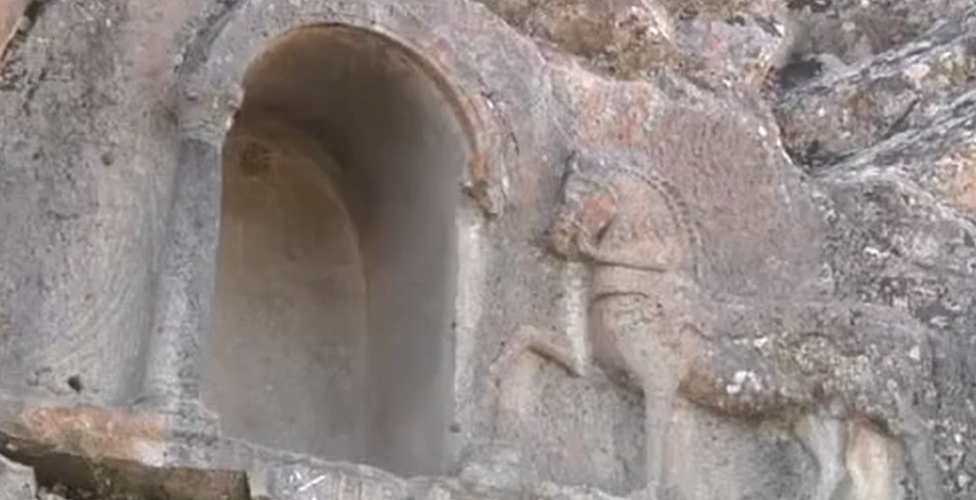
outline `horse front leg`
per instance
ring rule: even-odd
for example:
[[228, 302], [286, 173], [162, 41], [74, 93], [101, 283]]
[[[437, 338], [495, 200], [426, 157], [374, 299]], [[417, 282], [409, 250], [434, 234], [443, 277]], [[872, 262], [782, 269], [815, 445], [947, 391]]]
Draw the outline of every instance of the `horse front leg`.
[[667, 440], [676, 400], [678, 396], [679, 373], [669, 370], [654, 370], [654, 374], [643, 381], [643, 388], [645, 403], [645, 425], [647, 485], [645, 498], [658, 499], [664, 479], [667, 448]]
[[818, 480], [811, 500], [838, 500], [843, 497], [842, 492], [850, 482], [846, 460], [846, 454], [848, 442], [848, 426], [844, 419], [825, 410], [803, 414], [795, 426], [794, 432], [808, 452], [814, 457], [818, 467]]
[[577, 348], [567, 334], [558, 331], [525, 325], [519, 328], [513, 337], [508, 340], [494, 360], [488, 365], [488, 379], [497, 384], [504, 379], [520, 356], [526, 353], [531, 353], [552, 362], [574, 377], [583, 377], [587, 375], [589, 360], [586, 355]]

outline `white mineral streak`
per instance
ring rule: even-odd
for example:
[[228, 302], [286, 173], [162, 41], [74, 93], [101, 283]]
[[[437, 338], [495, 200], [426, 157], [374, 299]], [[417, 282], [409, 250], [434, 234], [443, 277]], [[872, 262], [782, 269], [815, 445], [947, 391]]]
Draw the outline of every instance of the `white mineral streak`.
[[568, 336], [573, 360], [578, 367], [585, 367], [590, 355], [590, 345], [587, 332], [588, 328], [588, 296], [586, 286], [586, 270], [584, 265], [579, 263], [567, 263], [561, 282], [563, 292], [560, 307], [565, 322], [565, 330]]
[[478, 356], [478, 327], [483, 314], [483, 305], [488, 301], [483, 289], [488, 270], [488, 264], [491, 258], [491, 248], [484, 234], [485, 228], [483, 219], [474, 209], [469, 207], [460, 211], [456, 220], [458, 240], [458, 268], [457, 291], [455, 302], [456, 317], [455, 344], [456, 365], [455, 370], [455, 405], [462, 418], [477, 409], [465, 407], [473, 401], [463, 396], [472, 393]]

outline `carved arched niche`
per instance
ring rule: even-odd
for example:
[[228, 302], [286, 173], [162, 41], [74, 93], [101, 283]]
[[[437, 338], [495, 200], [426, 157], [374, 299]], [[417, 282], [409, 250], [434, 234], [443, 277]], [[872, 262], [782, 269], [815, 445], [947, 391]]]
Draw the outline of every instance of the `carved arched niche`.
[[470, 157], [450, 91], [418, 56], [385, 37], [363, 29], [334, 25], [302, 27], [279, 38], [253, 61], [244, 77], [244, 99], [223, 146], [223, 186], [214, 331], [210, 343], [203, 393], [204, 402], [219, 414], [223, 433], [260, 444], [337, 459], [371, 463], [402, 474], [436, 473], [445, 466], [445, 439], [453, 403], [453, 322], [457, 247], [455, 218], [462, 172]]

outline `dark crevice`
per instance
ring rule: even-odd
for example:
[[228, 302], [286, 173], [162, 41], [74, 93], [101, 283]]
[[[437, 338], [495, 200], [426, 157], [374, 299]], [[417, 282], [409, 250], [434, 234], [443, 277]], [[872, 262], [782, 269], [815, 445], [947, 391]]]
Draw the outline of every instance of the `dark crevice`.
[[820, 141], [814, 140], [803, 150], [799, 150], [791, 148], [786, 148], [786, 152], [796, 166], [800, 168], [806, 173], [812, 175], [821, 175], [832, 167], [850, 158], [854, 155], [854, 151], [838, 152], [823, 151]]
[[791, 10], [803, 10], [808, 8], [815, 13], [823, 13], [830, 9], [832, 2], [831, 0], [789, 0], [787, 3], [787, 7]]
[[80, 394], [83, 390], [83, 384], [80, 376], [74, 375], [67, 379], [67, 385], [75, 392]]
[[907, 129], [908, 119], [919, 103], [921, 99], [916, 99], [912, 101], [903, 113], [888, 127], [887, 131], [883, 134], [879, 140], [879, 142], [884, 141], [899, 133], [903, 132]]
[[776, 72], [771, 74], [780, 91], [783, 91], [798, 87], [803, 84], [821, 75], [823, 71], [823, 64], [815, 58], [811, 58], [802, 56], [794, 56], [789, 62]]
[[34, 0], [25, 8], [24, 15], [32, 27], [49, 4], [53, 3], [54, 0]]

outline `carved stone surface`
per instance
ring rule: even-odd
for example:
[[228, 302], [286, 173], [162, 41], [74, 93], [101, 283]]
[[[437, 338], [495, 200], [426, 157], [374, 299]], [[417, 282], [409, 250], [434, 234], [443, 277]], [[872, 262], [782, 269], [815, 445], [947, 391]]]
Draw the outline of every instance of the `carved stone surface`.
[[35, 498], [37, 487], [34, 472], [31, 468], [23, 465], [11, 462], [4, 458], [0, 460], [0, 498], [7, 500], [26, 500]]
[[612, 0], [233, 0], [149, 2], [145, 0], [7, 1], [0, 7], [0, 254], [0, 478], [0, 497], [53, 496], [312, 499], [961, 500], [976, 497], [976, 136], [976, 11], [967, 0]]

